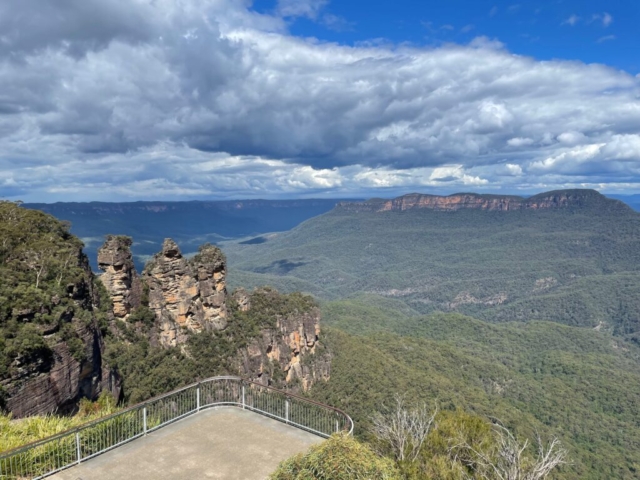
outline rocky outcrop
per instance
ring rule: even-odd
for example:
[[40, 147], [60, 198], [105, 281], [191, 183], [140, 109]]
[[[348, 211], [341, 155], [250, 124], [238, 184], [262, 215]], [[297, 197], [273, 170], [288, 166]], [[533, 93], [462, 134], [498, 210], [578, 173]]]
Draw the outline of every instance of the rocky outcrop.
[[140, 304], [141, 286], [134, 264], [130, 248], [133, 241], [129, 237], [108, 235], [104, 244], [98, 251], [98, 267], [104, 272], [99, 278], [109, 293], [113, 303], [113, 313], [116, 318], [126, 320], [132, 310]]
[[233, 292], [232, 297], [236, 303], [240, 311], [245, 312], [250, 309], [250, 297], [248, 292], [243, 288], [238, 288]]
[[338, 204], [338, 209], [353, 212], [376, 212], [403, 211], [415, 209], [426, 209], [438, 211], [455, 211], [463, 209], [475, 209], [491, 211], [533, 210], [557, 208], [579, 207], [598, 202], [608, 202], [612, 205], [625, 208], [622, 202], [608, 199], [594, 190], [584, 190], [577, 189], [548, 192], [527, 198], [507, 195], [489, 195], [469, 193], [463, 193], [446, 196], [441, 196], [421, 194], [410, 194], [390, 200], [378, 199], [373, 199], [363, 202], [342, 202]]
[[320, 310], [316, 306], [309, 311], [295, 312], [285, 316], [277, 316], [275, 328], [266, 328], [239, 353], [238, 368], [241, 375], [259, 383], [294, 390], [307, 390], [317, 382], [329, 380], [331, 357], [320, 342]]
[[79, 321], [75, 326], [79, 337], [84, 345], [85, 358], [79, 362], [71, 353], [68, 344], [64, 341], [54, 344], [49, 355], [40, 357], [35, 361], [16, 362], [14, 373], [8, 381], [1, 382], [7, 396], [6, 407], [16, 418], [39, 414], [74, 412], [80, 398], [96, 399], [104, 391], [110, 392], [116, 399], [120, 397], [121, 389], [121, 380], [118, 374], [103, 362], [102, 355], [105, 347], [100, 331], [92, 326], [88, 327], [82, 326]]
[[154, 313], [157, 319], [160, 343], [165, 346], [173, 346], [184, 343], [187, 338], [187, 332], [199, 332], [205, 330], [220, 330], [225, 328], [227, 323], [226, 290], [226, 261], [220, 249], [211, 245], [201, 246], [199, 253], [190, 259], [186, 259], [182, 254], [177, 244], [172, 239], [165, 239], [162, 250], [147, 265], [143, 273], [143, 278], [149, 289], [149, 307]]

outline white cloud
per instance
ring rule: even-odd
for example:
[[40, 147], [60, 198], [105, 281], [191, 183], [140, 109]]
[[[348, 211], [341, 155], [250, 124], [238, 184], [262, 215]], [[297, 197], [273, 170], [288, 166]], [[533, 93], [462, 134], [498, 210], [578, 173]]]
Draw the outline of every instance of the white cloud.
[[[247, 9], [248, 2], [237, 0], [87, 0], [74, 10], [72, 3], [49, 0], [24, 0], [13, 5], [18, 11], [11, 17], [0, 2], [0, 28], [6, 40], [0, 46], [0, 196], [37, 200], [109, 198], [175, 198], [265, 196], [319, 194], [330, 190], [338, 196], [378, 188], [455, 188], [462, 187], [526, 189], [580, 184], [631, 185], [640, 175], [640, 146], [635, 132], [640, 122], [640, 78], [604, 66], [554, 60], [541, 62], [511, 53], [498, 41], [479, 36], [468, 45], [448, 44], [438, 48], [419, 48], [376, 42], [351, 47], [291, 36], [279, 15], [261, 15]], [[280, 14], [321, 17], [324, 2], [280, 3]], [[31, 36], [6, 18], [21, 18], [30, 11], [45, 12], [34, 16]]]
[[534, 142], [534, 140], [530, 138], [515, 137], [517, 138], [512, 138], [507, 141], [507, 144], [512, 147], [517, 147], [515, 148], [522, 147], [532, 145]]
[[574, 131], [564, 132], [558, 135], [557, 139], [560, 143], [572, 145], [583, 142], [587, 139], [584, 134], [580, 132]]
[[574, 26], [580, 22], [581, 18], [578, 16], [574, 14], [573, 14], [565, 20], [562, 24], [567, 24], [571, 26]]
[[510, 175], [519, 176], [523, 174], [523, 171], [521, 166], [516, 164], [506, 164], [505, 166], [507, 171]]
[[614, 35], [606, 35], [608, 36], [603, 36], [598, 39], [597, 42], [598, 43], [603, 43], [609, 41], [615, 40], [617, 37]]
[[278, 14], [284, 17], [306, 17], [312, 19], [316, 19], [323, 8], [328, 4], [328, 0], [278, 0], [276, 9]]
[[594, 14], [590, 23], [592, 22], [596, 22], [601, 23], [603, 27], [607, 28], [609, 26], [613, 23], [613, 16], [606, 12], [602, 13]]

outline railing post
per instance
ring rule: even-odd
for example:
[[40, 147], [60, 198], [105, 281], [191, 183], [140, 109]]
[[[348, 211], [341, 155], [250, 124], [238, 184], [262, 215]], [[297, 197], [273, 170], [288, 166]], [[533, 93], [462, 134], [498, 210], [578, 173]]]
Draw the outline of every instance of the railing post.
[[80, 433], [78, 432], [77, 431], [75, 436], [76, 438], [77, 463], [80, 464], [81, 462], [81, 452], [80, 437]]
[[243, 384], [242, 389], [242, 409], [245, 409], [245, 387]]
[[200, 383], [198, 383], [197, 386], [196, 395], [197, 407], [197, 411], [199, 412], [201, 407], [200, 406]]
[[339, 431], [339, 420], [337, 419], [335, 420], [336, 428], [336, 433], [340, 432]]
[[147, 409], [146, 404], [143, 408], [143, 432], [146, 437], [147, 433], [147, 429], [148, 431], [147, 422]]
[[285, 400], [285, 419], [288, 424], [289, 422], [289, 407], [290, 409], [289, 403], [289, 399]]

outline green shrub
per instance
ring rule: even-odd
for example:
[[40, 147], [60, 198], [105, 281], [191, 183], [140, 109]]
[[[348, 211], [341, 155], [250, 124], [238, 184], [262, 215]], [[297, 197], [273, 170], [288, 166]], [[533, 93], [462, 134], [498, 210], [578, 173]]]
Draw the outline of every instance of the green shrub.
[[401, 479], [402, 478], [389, 459], [379, 457], [370, 447], [345, 434], [335, 434], [323, 443], [311, 447], [307, 453], [297, 455], [281, 463], [276, 471], [270, 476], [271, 480], [390, 480]]

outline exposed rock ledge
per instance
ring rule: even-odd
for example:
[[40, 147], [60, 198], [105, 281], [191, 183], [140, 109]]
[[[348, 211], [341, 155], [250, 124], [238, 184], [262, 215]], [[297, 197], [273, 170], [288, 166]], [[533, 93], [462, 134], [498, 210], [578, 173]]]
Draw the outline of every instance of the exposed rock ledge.
[[439, 211], [455, 211], [463, 209], [475, 209], [491, 211], [533, 210], [559, 208], [580, 207], [596, 203], [608, 203], [617, 207], [625, 207], [623, 203], [616, 200], [609, 199], [594, 190], [581, 189], [547, 192], [527, 198], [507, 195], [490, 195], [470, 193], [462, 193], [445, 196], [441, 196], [421, 194], [409, 194], [391, 200], [373, 199], [363, 202], [342, 202], [338, 204], [337, 208], [347, 211], [357, 212], [364, 211], [374, 212], [403, 211], [415, 209], [427, 209]]

